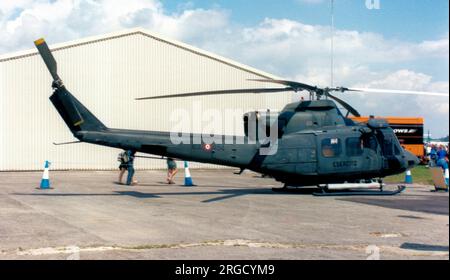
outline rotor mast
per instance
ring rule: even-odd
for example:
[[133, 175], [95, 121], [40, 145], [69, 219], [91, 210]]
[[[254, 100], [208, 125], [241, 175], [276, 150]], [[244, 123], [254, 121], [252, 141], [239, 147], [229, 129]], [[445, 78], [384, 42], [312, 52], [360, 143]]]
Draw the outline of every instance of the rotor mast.
[[330, 39], [330, 64], [331, 68], [330, 73], [330, 87], [333, 88], [334, 86], [334, 0], [330, 0], [331, 2], [331, 12], [330, 10], [331, 21], [330, 32], [331, 30]]

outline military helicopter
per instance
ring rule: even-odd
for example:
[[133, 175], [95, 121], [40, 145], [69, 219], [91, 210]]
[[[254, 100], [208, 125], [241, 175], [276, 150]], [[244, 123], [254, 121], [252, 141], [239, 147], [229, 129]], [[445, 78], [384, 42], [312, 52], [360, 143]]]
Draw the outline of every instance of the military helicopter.
[[[386, 121], [373, 118], [366, 124], [354, 123], [347, 115], [359, 116], [358, 111], [342, 100], [331, 94], [331, 92], [364, 92], [366, 89], [336, 88], [321, 88], [297, 82], [278, 80], [255, 80], [260, 82], [282, 84], [285, 88], [268, 88], [224, 90], [158, 96], [138, 99], [177, 98], [207, 95], [309, 91], [312, 100], [290, 103], [275, 117], [269, 112], [251, 112], [244, 115], [245, 137], [236, 137], [238, 144], [226, 144], [225, 135], [217, 137], [219, 143], [196, 143], [194, 139], [203, 139], [199, 134], [188, 134], [188, 144], [174, 144], [169, 132], [128, 130], [108, 128], [67, 90], [57, 72], [57, 64], [44, 39], [38, 39], [35, 44], [49, 71], [53, 78], [51, 101], [74, 136], [81, 142], [135, 151], [154, 155], [204, 163], [209, 163], [239, 168], [241, 173], [246, 169], [267, 175], [284, 184], [283, 191], [289, 187], [318, 186], [324, 195], [333, 190], [350, 190], [345, 194], [361, 194], [392, 195], [400, 192], [405, 188], [401, 187], [395, 191], [384, 191], [381, 178], [391, 175], [401, 173], [416, 166], [419, 162], [418, 158], [402, 148], [396, 136]], [[277, 136], [260, 140], [261, 131], [265, 132], [272, 131]], [[445, 94], [402, 91], [407, 94], [423, 94], [446, 96]], [[348, 112], [345, 117], [334, 102], [341, 104]], [[265, 148], [270, 149], [276, 147], [276, 153], [260, 153]]]

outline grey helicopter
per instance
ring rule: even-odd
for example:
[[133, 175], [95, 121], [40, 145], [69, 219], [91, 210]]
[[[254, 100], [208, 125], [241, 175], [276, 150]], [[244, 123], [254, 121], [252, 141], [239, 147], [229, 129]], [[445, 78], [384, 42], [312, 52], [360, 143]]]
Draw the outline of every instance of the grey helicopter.
[[[133, 151], [151, 155], [239, 168], [238, 174], [248, 170], [267, 175], [284, 184], [283, 190], [301, 187], [312, 186], [320, 189], [319, 195], [336, 194], [394, 195], [403, 191], [404, 187], [400, 185], [396, 191], [386, 191], [381, 178], [405, 172], [420, 163], [416, 156], [402, 148], [398, 139], [385, 120], [372, 118], [366, 123], [356, 123], [349, 118], [349, 114], [356, 116], [360, 115], [356, 109], [331, 93], [378, 91], [382, 90], [347, 88], [343, 87], [329, 88], [322, 88], [298, 82], [279, 80], [254, 80], [259, 82], [280, 84], [286, 86], [281, 88], [235, 89], [166, 95], [138, 98], [136, 100], [146, 100], [166, 98], [182, 98], [209, 95], [240, 94], [254, 94], [307, 91], [310, 95], [310, 100], [291, 103], [286, 105], [278, 115], [268, 112], [249, 112], [243, 116], [245, 136], [231, 136], [238, 140], [232, 144], [227, 144], [227, 135], [214, 136], [221, 141], [212, 143], [194, 140], [203, 138], [199, 134], [189, 134], [183, 143], [173, 143], [170, 132], [131, 130], [109, 128], [69, 92], [58, 75], [57, 64], [44, 39], [38, 39], [35, 44], [53, 79], [50, 100], [73, 135], [81, 142]], [[409, 91], [393, 91], [404, 94], [425, 94], [437, 96], [447, 96], [446, 94]], [[338, 103], [348, 111], [345, 116], [335, 103]]]

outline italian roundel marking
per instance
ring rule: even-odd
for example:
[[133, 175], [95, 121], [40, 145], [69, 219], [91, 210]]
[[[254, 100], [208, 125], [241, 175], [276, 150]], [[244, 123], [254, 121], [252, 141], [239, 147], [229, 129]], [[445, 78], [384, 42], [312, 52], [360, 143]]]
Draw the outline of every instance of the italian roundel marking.
[[209, 152], [210, 151], [212, 150], [213, 146], [212, 144], [203, 144], [203, 148], [204, 150]]

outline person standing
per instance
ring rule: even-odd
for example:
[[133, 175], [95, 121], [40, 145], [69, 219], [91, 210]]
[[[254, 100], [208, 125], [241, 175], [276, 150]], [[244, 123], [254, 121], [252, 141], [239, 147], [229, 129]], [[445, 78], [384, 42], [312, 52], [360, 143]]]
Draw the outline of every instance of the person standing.
[[128, 150], [120, 154], [121, 160], [121, 164], [119, 168], [120, 168], [121, 172], [119, 175], [119, 181], [121, 184], [122, 177], [126, 170], [128, 171], [128, 177], [127, 175], [126, 185], [130, 186], [131, 185], [136, 185], [138, 182], [135, 180], [133, 180], [135, 171], [134, 168], [134, 163], [135, 155], [136, 151], [132, 150]]
[[445, 146], [443, 145], [441, 145], [438, 150], [437, 154], [437, 158], [438, 160], [445, 159], [446, 155], [447, 157], [447, 152]]
[[135, 155], [136, 151], [132, 150], [128, 150], [127, 153], [128, 158], [127, 167], [128, 173], [126, 185], [127, 184], [128, 186], [132, 185], [136, 185], [138, 183], [135, 179], [134, 181], [134, 172], [135, 174], [134, 163]]
[[437, 150], [435, 145], [432, 145], [430, 153], [430, 156], [429, 167], [435, 167], [437, 162]]
[[427, 145], [426, 143], [425, 152], [427, 163], [427, 167], [430, 167], [431, 155], [430, 157], [431, 151], [431, 144], [428, 143]]
[[443, 170], [448, 169], [448, 155], [446, 149], [442, 144], [439, 148], [439, 149], [437, 152], [437, 166], [442, 168], [445, 169]]
[[167, 158], [167, 166], [168, 170], [167, 175], [167, 183], [170, 184], [175, 184], [175, 182], [173, 180], [173, 179], [177, 172], [178, 172], [176, 163], [174, 159], [172, 158]]
[[127, 171], [128, 167], [127, 163], [125, 162], [126, 158], [126, 152], [128, 151], [124, 151], [120, 153], [118, 157], [118, 161], [120, 162], [119, 169], [120, 170], [119, 174], [118, 183], [121, 184], [122, 184], [122, 181], [124, 173]]

